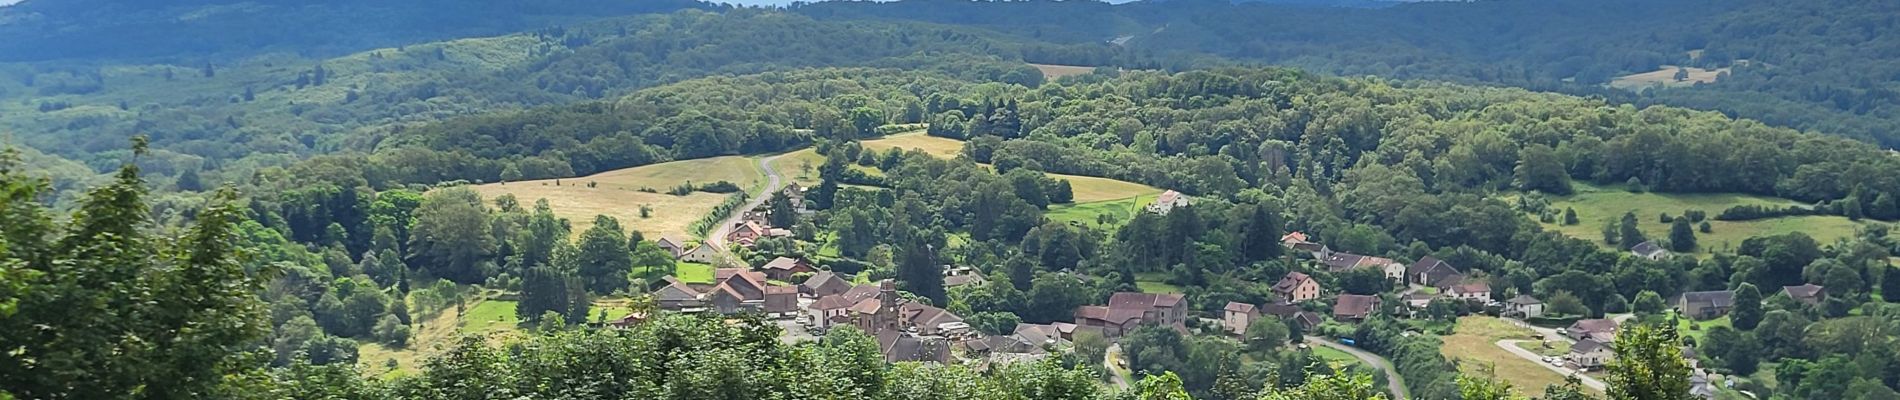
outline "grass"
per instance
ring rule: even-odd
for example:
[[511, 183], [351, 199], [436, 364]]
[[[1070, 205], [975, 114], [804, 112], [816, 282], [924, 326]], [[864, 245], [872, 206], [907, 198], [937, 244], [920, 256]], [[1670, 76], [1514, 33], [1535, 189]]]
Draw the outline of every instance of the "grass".
[[1309, 346], [1312, 354], [1324, 360], [1335, 370], [1342, 370], [1357, 365], [1361, 365], [1364, 363], [1357, 358], [1343, 351], [1320, 345]]
[[818, 170], [826, 162], [826, 158], [818, 154], [814, 149], [809, 148], [785, 154], [770, 163], [773, 169], [783, 177], [786, 182], [791, 182], [807, 187], [815, 187], [820, 181]]
[[[485, 184], [472, 187], [488, 199], [511, 193], [525, 206], [530, 206], [539, 199], [547, 199], [556, 215], [569, 220], [573, 224], [572, 234], [578, 235], [592, 226], [595, 215], [606, 215], [616, 217], [623, 226], [638, 230], [650, 237], [662, 236], [691, 237], [690, 225], [707, 214], [730, 194], [695, 192], [686, 196], [676, 196], [663, 193], [668, 189], [689, 182], [700, 184], [723, 180], [735, 183], [743, 188], [753, 188], [763, 181], [763, 174], [754, 158], [730, 156], [670, 162], [610, 171], [586, 177]], [[640, 208], [643, 204], [652, 208], [650, 218], [640, 218]], [[661, 193], [640, 192], [641, 188], [650, 188]], [[588, 182], [597, 183], [596, 187], [587, 187]]]
[[501, 300], [487, 300], [476, 303], [465, 310], [460, 322], [460, 328], [463, 333], [476, 334], [482, 334], [517, 331], [520, 321], [515, 315], [517, 302]]
[[1049, 174], [1051, 178], [1068, 180], [1071, 184], [1073, 191], [1075, 203], [1089, 203], [1112, 200], [1127, 199], [1134, 197], [1146, 197], [1146, 201], [1140, 202], [1143, 206], [1152, 201], [1154, 196], [1162, 192], [1160, 189], [1145, 185], [1106, 178], [1058, 174]]
[[1839, 216], [1811, 216], [1787, 217], [1748, 221], [1714, 221], [1713, 217], [1728, 208], [1739, 205], [1785, 206], [1796, 203], [1785, 199], [1737, 194], [1696, 194], [1632, 193], [1622, 189], [1620, 185], [1598, 186], [1575, 182], [1573, 195], [1548, 197], [1553, 208], [1560, 211], [1568, 207], [1577, 210], [1579, 225], [1542, 224], [1544, 228], [1596, 243], [1606, 248], [1613, 247], [1602, 243], [1601, 229], [1607, 221], [1619, 221], [1626, 212], [1635, 211], [1639, 228], [1650, 238], [1667, 238], [1670, 225], [1660, 222], [1659, 216], [1664, 213], [1677, 217], [1687, 210], [1702, 210], [1710, 216], [1711, 233], [1697, 233], [1699, 252], [1706, 253], [1711, 250], [1736, 247], [1747, 238], [1797, 232], [1807, 233], [1821, 243], [1831, 243], [1840, 238], [1851, 238], [1860, 224]]
[[1159, 272], [1143, 272], [1141, 273], [1136, 273], [1136, 285], [1139, 290], [1144, 293], [1184, 293], [1180, 287], [1165, 282], [1169, 277], [1167, 273]]
[[676, 278], [684, 282], [691, 283], [713, 283], [715, 278], [714, 267], [708, 264], [704, 264], [685, 262], [676, 262], [676, 269], [675, 274]]
[[1543, 356], [1563, 356], [1569, 352], [1571, 345], [1569, 342], [1561, 340], [1550, 340], [1541, 342], [1531, 341], [1517, 342], [1515, 346]]
[[1688, 78], [1677, 82], [1675, 78], [1678, 66], [1664, 65], [1657, 70], [1648, 72], [1627, 75], [1614, 78], [1608, 85], [1613, 88], [1629, 90], [1639, 90], [1660, 85], [1667, 87], [1689, 87], [1699, 83], [1715, 83], [1720, 73], [1729, 71], [1729, 68], [1709, 69], [1686, 67]]
[[[1692, 319], [1686, 317], [1678, 318], [1677, 323], [1676, 330], [1685, 336], [1694, 338], [1699, 343], [1707, 334], [1709, 330], [1718, 327], [1733, 327], [1730, 316], [1724, 315], [1725, 316], [1707, 320], [1692, 321]], [[1690, 329], [1692, 322], [1698, 329]]]
[[954, 158], [961, 154], [964, 142], [958, 140], [927, 135], [922, 130], [886, 136], [882, 138], [864, 141], [860, 142], [864, 149], [877, 151], [881, 153], [892, 148], [897, 148], [903, 151], [909, 151], [913, 149], [919, 149], [933, 156], [941, 158]]
[[1527, 393], [1533, 393], [1552, 384], [1561, 384], [1565, 377], [1539, 365], [1534, 361], [1524, 359], [1497, 346], [1495, 342], [1505, 339], [1532, 339], [1533, 331], [1497, 318], [1477, 316], [1459, 318], [1453, 335], [1442, 337], [1444, 344], [1440, 350], [1445, 357], [1458, 360], [1461, 373], [1484, 374], [1487, 369], [1499, 379], [1510, 383]]
[[[1044, 215], [1052, 221], [1077, 224], [1103, 230], [1114, 230], [1125, 224], [1144, 208], [1146, 204], [1153, 202], [1155, 195], [1142, 195], [1122, 199], [1055, 205], [1051, 205]], [[1108, 216], [1105, 224], [1103, 216]]]
[[1068, 76], [1092, 74], [1096, 67], [1046, 64], [1037, 64], [1031, 63], [1030, 65], [1039, 70], [1045, 77], [1045, 79], [1052, 80]]

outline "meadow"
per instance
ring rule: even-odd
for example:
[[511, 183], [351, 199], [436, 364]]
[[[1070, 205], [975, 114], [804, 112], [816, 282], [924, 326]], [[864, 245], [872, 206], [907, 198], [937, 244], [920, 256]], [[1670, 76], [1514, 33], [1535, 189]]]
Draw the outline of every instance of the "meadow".
[[1096, 67], [1067, 65], [1043, 64], [1036, 64], [1032, 63], [1031, 65], [1044, 75], [1045, 79], [1053, 80], [1068, 76], [1084, 75], [1093, 73]]
[[1721, 73], [1729, 72], [1730, 68], [1706, 69], [1691, 67], [1682, 68], [1688, 73], [1686, 79], [1679, 81], [1675, 79], [1678, 70], [1676, 66], [1665, 65], [1654, 71], [1626, 75], [1615, 78], [1607, 85], [1612, 88], [1628, 90], [1639, 90], [1660, 85], [1664, 87], [1689, 87], [1698, 84], [1716, 83]]
[[[525, 206], [529, 206], [539, 199], [547, 199], [556, 215], [571, 220], [575, 236], [591, 227], [595, 215], [606, 215], [616, 217], [623, 226], [638, 230], [650, 237], [669, 236], [690, 238], [689, 225], [707, 214], [730, 194], [695, 192], [686, 196], [676, 196], [664, 193], [669, 189], [688, 182], [698, 185], [723, 180], [751, 189], [763, 182], [763, 175], [755, 158], [729, 156], [670, 162], [610, 171], [592, 176], [478, 185], [472, 187], [486, 199], [492, 199], [503, 194], [512, 194]], [[640, 215], [641, 205], [651, 207], [651, 214], [644, 219]], [[657, 193], [641, 192], [642, 188], [651, 189]]]
[[1575, 182], [1575, 194], [1568, 196], [1554, 196], [1549, 198], [1554, 209], [1575, 208], [1579, 219], [1579, 224], [1542, 223], [1543, 228], [1610, 247], [1602, 242], [1602, 227], [1609, 221], [1619, 221], [1626, 212], [1635, 211], [1639, 228], [1648, 238], [1666, 238], [1671, 225], [1660, 222], [1660, 214], [1681, 215], [1686, 210], [1701, 210], [1707, 213], [1712, 228], [1710, 233], [1697, 232], [1698, 252], [1703, 253], [1720, 249], [1733, 249], [1750, 237], [1775, 235], [1793, 232], [1802, 232], [1811, 236], [1821, 243], [1833, 243], [1836, 239], [1852, 237], [1861, 224], [1839, 216], [1798, 216], [1746, 221], [1714, 221], [1713, 217], [1729, 207], [1740, 205], [1786, 206], [1797, 203], [1790, 200], [1738, 194], [1708, 194], [1636, 193], [1625, 190], [1619, 185], [1596, 186]]
[[1489, 372], [1501, 380], [1521, 389], [1526, 393], [1539, 393], [1549, 385], [1563, 383], [1564, 377], [1536, 363], [1513, 354], [1497, 346], [1496, 341], [1507, 339], [1531, 340], [1535, 332], [1498, 318], [1478, 316], [1459, 317], [1453, 335], [1443, 336], [1440, 351], [1446, 358], [1457, 361], [1461, 372], [1469, 374]]

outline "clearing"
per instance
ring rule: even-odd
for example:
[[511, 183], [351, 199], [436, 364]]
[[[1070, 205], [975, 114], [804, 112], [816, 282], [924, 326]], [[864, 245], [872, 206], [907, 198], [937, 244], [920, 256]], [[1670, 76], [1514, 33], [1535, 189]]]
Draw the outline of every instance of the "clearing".
[[[1054, 221], [1081, 225], [1104, 230], [1114, 230], [1125, 224], [1143, 210], [1146, 205], [1153, 202], [1157, 196], [1153, 194], [1145, 194], [1138, 196], [1113, 200], [1097, 201], [1082, 203], [1051, 205], [1044, 216]], [[1073, 187], [1077, 181], [1071, 181]]]
[[1481, 374], [1488, 368], [1499, 379], [1513, 385], [1523, 394], [1539, 393], [1549, 385], [1563, 383], [1564, 377], [1531, 361], [1508, 352], [1496, 345], [1497, 341], [1507, 339], [1532, 340], [1535, 332], [1498, 318], [1478, 316], [1466, 316], [1458, 319], [1453, 335], [1442, 337], [1444, 344], [1440, 349], [1441, 353], [1449, 359], [1457, 360], [1462, 373]]
[[1048, 81], [1068, 76], [1084, 75], [1093, 73], [1096, 67], [1047, 64], [1037, 64], [1031, 63], [1029, 65], [1034, 67], [1040, 71]]
[[1698, 251], [1704, 253], [1713, 249], [1734, 248], [1750, 237], [1777, 235], [1797, 231], [1805, 233], [1821, 243], [1833, 243], [1836, 239], [1852, 237], [1861, 224], [1840, 216], [1809, 216], [1785, 217], [1747, 221], [1715, 221], [1713, 217], [1727, 208], [1738, 205], [1784, 206], [1798, 204], [1792, 200], [1737, 194], [1708, 194], [1632, 193], [1622, 189], [1621, 185], [1594, 186], [1582, 183], [1572, 183], [1576, 193], [1569, 196], [1549, 196], [1551, 207], [1560, 211], [1567, 207], [1576, 209], [1580, 223], [1576, 225], [1542, 224], [1545, 229], [1557, 231], [1569, 236], [1591, 241], [1607, 248], [1612, 247], [1602, 243], [1602, 228], [1607, 221], [1620, 220], [1624, 212], [1635, 211], [1640, 229], [1650, 238], [1666, 238], [1670, 226], [1659, 221], [1662, 213], [1679, 216], [1686, 210], [1702, 210], [1708, 214], [1712, 233], [1697, 232]]
[[1136, 285], [1139, 291], [1146, 293], [1153, 293], [1176, 294], [1184, 293], [1180, 287], [1166, 282], [1172, 277], [1166, 272], [1139, 272], [1135, 274], [1136, 276]]
[[947, 159], [956, 157], [962, 153], [964, 142], [959, 140], [926, 135], [924, 131], [911, 132], [895, 134], [876, 139], [860, 141], [860, 143], [864, 149], [882, 152], [892, 148], [897, 148], [903, 151], [909, 151], [913, 149], [919, 149], [933, 156]]
[[1646, 88], [1659, 86], [1668, 87], [1689, 87], [1699, 83], [1715, 83], [1721, 73], [1728, 72], [1731, 68], [1705, 69], [1690, 67], [1683, 68], [1688, 72], [1686, 79], [1680, 80], [1675, 79], [1678, 70], [1677, 66], [1665, 65], [1654, 71], [1627, 75], [1614, 78], [1608, 85], [1612, 88], [1630, 90], [1639, 90]]
[[[686, 196], [674, 196], [664, 192], [689, 181], [696, 185], [725, 180], [749, 189], [763, 182], [763, 172], [759, 169], [755, 158], [726, 156], [662, 163], [610, 171], [585, 177], [484, 184], [471, 187], [488, 200], [504, 194], [513, 194], [527, 208], [539, 199], [547, 199], [556, 215], [569, 220], [573, 225], [573, 234], [578, 235], [590, 227], [595, 215], [608, 215], [617, 218], [623, 226], [638, 230], [653, 239], [661, 236], [692, 237], [688, 229], [691, 224], [708, 214], [731, 194], [695, 192]], [[649, 218], [640, 218], [640, 205], [651, 206], [652, 212]], [[644, 187], [659, 193], [641, 192]], [[587, 187], [591, 181], [596, 187]]]

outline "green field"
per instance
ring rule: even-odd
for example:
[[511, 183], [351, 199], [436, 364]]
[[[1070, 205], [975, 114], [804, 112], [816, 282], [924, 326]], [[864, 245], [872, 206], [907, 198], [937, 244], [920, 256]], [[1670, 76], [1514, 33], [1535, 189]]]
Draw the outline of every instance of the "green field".
[[1439, 349], [1446, 358], [1454, 360], [1463, 372], [1481, 374], [1488, 372], [1530, 394], [1539, 393], [1549, 385], [1563, 383], [1563, 376], [1541, 366], [1537, 362], [1525, 359], [1498, 347], [1496, 342], [1503, 339], [1531, 340], [1535, 332], [1498, 318], [1477, 316], [1459, 317], [1454, 335], [1442, 336], [1443, 346]]
[[466, 309], [460, 322], [461, 333], [476, 334], [516, 331], [521, 321], [515, 316], [517, 302], [501, 300], [485, 300], [477, 303]]
[[1136, 274], [1136, 285], [1139, 290], [1144, 293], [1184, 293], [1180, 287], [1165, 282], [1169, 277], [1167, 273], [1161, 272], [1142, 272]]
[[676, 270], [675, 274], [676, 278], [684, 282], [691, 283], [713, 283], [715, 278], [714, 267], [710, 265], [686, 262], [676, 262]]
[[[1733, 327], [1730, 316], [1726, 315], [1714, 319], [1694, 321], [1690, 318], [1684, 317], [1677, 319], [1677, 323], [1676, 330], [1682, 335], [1700, 340], [1707, 335], [1708, 331], [1716, 327]], [[1691, 329], [1692, 322], [1698, 329]]]
[[1335, 370], [1339, 370], [1363, 364], [1363, 362], [1350, 354], [1343, 351], [1320, 345], [1314, 345], [1309, 347], [1313, 355], [1322, 359]]
[[[1104, 230], [1114, 230], [1127, 223], [1148, 204], [1153, 202], [1157, 195], [1147, 194], [1134, 197], [1120, 199], [1071, 204], [1051, 205], [1044, 216], [1053, 221], [1076, 224]], [[1107, 216], [1107, 221], [1102, 220], [1102, 216]]]
[[1790, 200], [1737, 194], [1688, 194], [1632, 193], [1622, 189], [1620, 185], [1602, 186], [1574, 183], [1577, 193], [1570, 196], [1550, 197], [1551, 207], [1560, 211], [1568, 207], [1576, 209], [1580, 223], [1576, 225], [1542, 224], [1544, 228], [1602, 245], [1602, 228], [1607, 221], [1620, 220], [1624, 213], [1634, 211], [1638, 218], [1640, 228], [1648, 238], [1666, 238], [1670, 225], [1660, 222], [1660, 214], [1680, 215], [1686, 210], [1703, 210], [1709, 215], [1712, 233], [1697, 233], [1699, 252], [1706, 253], [1713, 250], [1738, 247], [1743, 240], [1751, 237], [1775, 235], [1798, 231], [1808, 234], [1821, 243], [1831, 243], [1837, 239], [1852, 237], [1860, 224], [1839, 216], [1800, 216], [1748, 221], [1714, 221], [1713, 217], [1728, 208], [1739, 205], [1759, 205], [1782, 206], [1796, 204]]

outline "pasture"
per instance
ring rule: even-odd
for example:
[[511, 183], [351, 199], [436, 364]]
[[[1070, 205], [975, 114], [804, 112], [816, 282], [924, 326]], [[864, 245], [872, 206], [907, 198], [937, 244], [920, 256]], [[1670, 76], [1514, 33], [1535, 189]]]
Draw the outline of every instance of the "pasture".
[[[686, 196], [676, 196], [664, 193], [670, 188], [689, 182], [696, 185], [723, 180], [733, 182], [743, 188], [753, 189], [763, 181], [763, 174], [754, 158], [730, 156], [662, 163], [611, 171], [585, 177], [553, 179], [479, 185], [471, 187], [489, 200], [504, 194], [512, 194], [527, 208], [539, 199], [547, 199], [556, 215], [571, 221], [574, 235], [578, 235], [590, 227], [596, 214], [616, 217], [623, 226], [638, 230], [650, 237], [668, 236], [693, 237], [688, 228], [692, 223], [706, 215], [730, 194], [695, 192]], [[641, 205], [649, 206], [652, 211], [648, 218], [640, 218]], [[658, 193], [641, 192], [641, 188], [650, 188]]]
[[1145, 194], [1137, 196], [1119, 199], [1068, 204], [1051, 205], [1044, 216], [1053, 221], [1080, 225], [1103, 230], [1114, 230], [1125, 224], [1143, 210], [1146, 205], [1153, 202], [1157, 195], [1153, 194]]
[[923, 130], [886, 136], [878, 139], [866, 140], [860, 142], [864, 149], [882, 152], [892, 148], [900, 149], [907, 152], [913, 149], [919, 149], [933, 156], [943, 158], [954, 158], [961, 154], [964, 142], [954, 139], [926, 135]]
[[1037, 64], [1031, 63], [1030, 66], [1034, 67], [1044, 75], [1045, 79], [1052, 80], [1068, 76], [1084, 75], [1093, 73], [1096, 67], [1047, 64]]
[[1511, 353], [1497, 346], [1496, 341], [1507, 339], [1531, 340], [1534, 332], [1527, 328], [1519, 327], [1499, 318], [1477, 316], [1460, 317], [1452, 335], [1442, 337], [1443, 343], [1439, 350], [1445, 357], [1456, 361], [1462, 373], [1473, 374], [1493, 373], [1498, 379], [1509, 383], [1528, 394], [1540, 392], [1549, 385], [1563, 383], [1564, 377], [1531, 361]]
[[1677, 66], [1665, 65], [1654, 71], [1626, 75], [1614, 78], [1608, 85], [1613, 88], [1628, 90], [1639, 90], [1660, 85], [1664, 87], [1688, 87], [1700, 83], [1715, 83], [1722, 72], [1729, 72], [1730, 68], [1704, 69], [1693, 67], [1682, 68], [1688, 72], [1686, 79], [1679, 81], [1675, 79], [1678, 70]]
[[1796, 202], [1783, 199], [1737, 194], [1708, 194], [1632, 193], [1617, 185], [1595, 186], [1576, 182], [1574, 195], [1549, 198], [1552, 207], [1560, 212], [1567, 207], [1577, 210], [1579, 225], [1565, 225], [1545, 222], [1542, 227], [1610, 248], [1602, 243], [1602, 228], [1607, 221], [1619, 221], [1625, 212], [1635, 211], [1640, 229], [1649, 238], [1666, 238], [1671, 225], [1660, 222], [1660, 215], [1664, 213], [1679, 217], [1685, 210], [1701, 210], [1707, 213], [1712, 228], [1710, 233], [1697, 232], [1698, 252], [1706, 253], [1712, 250], [1738, 247], [1746, 238], [1797, 232], [1807, 233], [1821, 243], [1832, 243], [1835, 239], [1852, 237], [1861, 224], [1839, 216], [1798, 216], [1746, 221], [1714, 221], [1714, 216], [1727, 208], [1740, 205], [1787, 206]]

